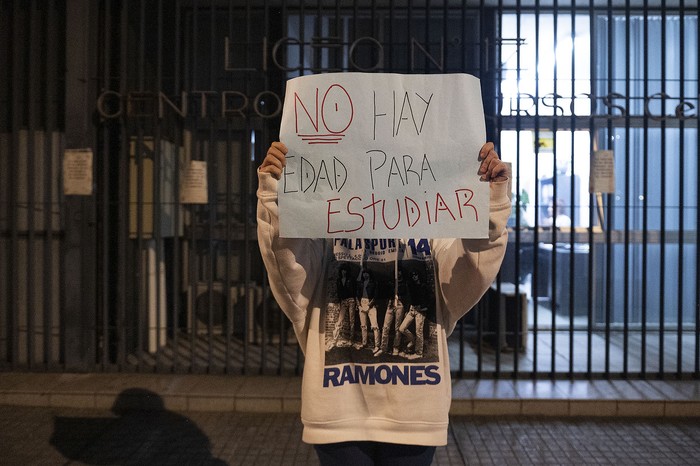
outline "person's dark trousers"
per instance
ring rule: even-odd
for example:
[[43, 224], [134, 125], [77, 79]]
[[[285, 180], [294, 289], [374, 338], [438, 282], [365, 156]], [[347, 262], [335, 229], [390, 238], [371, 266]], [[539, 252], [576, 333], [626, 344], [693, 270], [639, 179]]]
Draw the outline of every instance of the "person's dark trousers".
[[354, 441], [337, 443], [314, 445], [316, 451], [320, 461], [321, 466], [342, 466], [346, 465], [359, 466], [429, 466], [432, 462], [436, 450], [434, 446], [407, 445], [365, 441]]

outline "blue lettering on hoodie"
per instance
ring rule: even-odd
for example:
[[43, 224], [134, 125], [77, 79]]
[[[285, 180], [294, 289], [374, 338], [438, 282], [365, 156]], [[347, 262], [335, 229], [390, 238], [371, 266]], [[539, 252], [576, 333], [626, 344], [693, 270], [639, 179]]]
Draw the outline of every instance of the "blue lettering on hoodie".
[[348, 384], [387, 385], [437, 385], [442, 381], [438, 366], [434, 364], [428, 365], [393, 365], [383, 364], [378, 366], [346, 365], [339, 367], [328, 367], [324, 368], [323, 387], [335, 387]]

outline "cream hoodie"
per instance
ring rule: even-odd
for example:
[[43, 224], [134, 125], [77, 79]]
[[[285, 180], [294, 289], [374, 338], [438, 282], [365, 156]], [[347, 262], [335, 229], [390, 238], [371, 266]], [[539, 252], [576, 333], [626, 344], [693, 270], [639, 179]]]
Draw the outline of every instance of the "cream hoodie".
[[[451, 401], [451, 383], [447, 339], [458, 320], [476, 304], [495, 278], [503, 258], [507, 241], [506, 223], [510, 213], [510, 201], [507, 195], [507, 182], [491, 182], [489, 239], [477, 240], [443, 239], [402, 239], [380, 240], [279, 238], [277, 180], [267, 173], [259, 173], [257, 221], [259, 245], [275, 299], [292, 323], [305, 358], [302, 387], [303, 441], [314, 444], [361, 440], [420, 445], [445, 445], [447, 441], [448, 413]], [[344, 277], [341, 284], [337, 277], [342, 273]]]

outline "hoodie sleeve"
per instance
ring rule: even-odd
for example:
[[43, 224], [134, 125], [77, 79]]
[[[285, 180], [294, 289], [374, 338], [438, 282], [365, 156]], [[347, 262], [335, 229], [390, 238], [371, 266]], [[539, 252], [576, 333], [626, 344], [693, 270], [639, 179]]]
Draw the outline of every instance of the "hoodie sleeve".
[[279, 224], [277, 196], [277, 180], [269, 174], [258, 172], [259, 184], [257, 192], [258, 201], [257, 208], [257, 232], [260, 251], [269, 277], [270, 286], [274, 296], [283, 311], [292, 322], [302, 349], [305, 349], [309, 306], [318, 288], [318, 281], [323, 277], [322, 270], [324, 258], [322, 239], [279, 238]]
[[489, 239], [454, 239], [441, 242], [436, 249], [435, 256], [437, 263], [440, 292], [444, 314], [444, 327], [448, 336], [452, 332], [457, 321], [471, 309], [480, 299], [494, 280], [499, 270], [504, 256], [508, 238], [506, 226], [511, 210], [511, 204], [507, 191], [508, 181], [490, 183]]

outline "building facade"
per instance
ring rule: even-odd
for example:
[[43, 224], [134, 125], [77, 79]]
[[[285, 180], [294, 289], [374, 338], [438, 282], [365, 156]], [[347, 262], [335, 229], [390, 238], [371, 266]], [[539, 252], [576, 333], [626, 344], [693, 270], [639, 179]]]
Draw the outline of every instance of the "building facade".
[[286, 79], [309, 74], [354, 71], [372, 73], [468, 73], [480, 78], [488, 135], [512, 169], [513, 212], [508, 250], [499, 278], [485, 298], [458, 326], [451, 343], [453, 371], [460, 376], [561, 377], [698, 377], [700, 373], [699, 198], [699, 29], [697, 1], [455, 1], [153, 0], [0, 0], [0, 189], [0, 368], [34, 370], [298, 373], [304, 360], [271, 295], [255, 239], [256, 170], [271, 141], [277, 140]]

